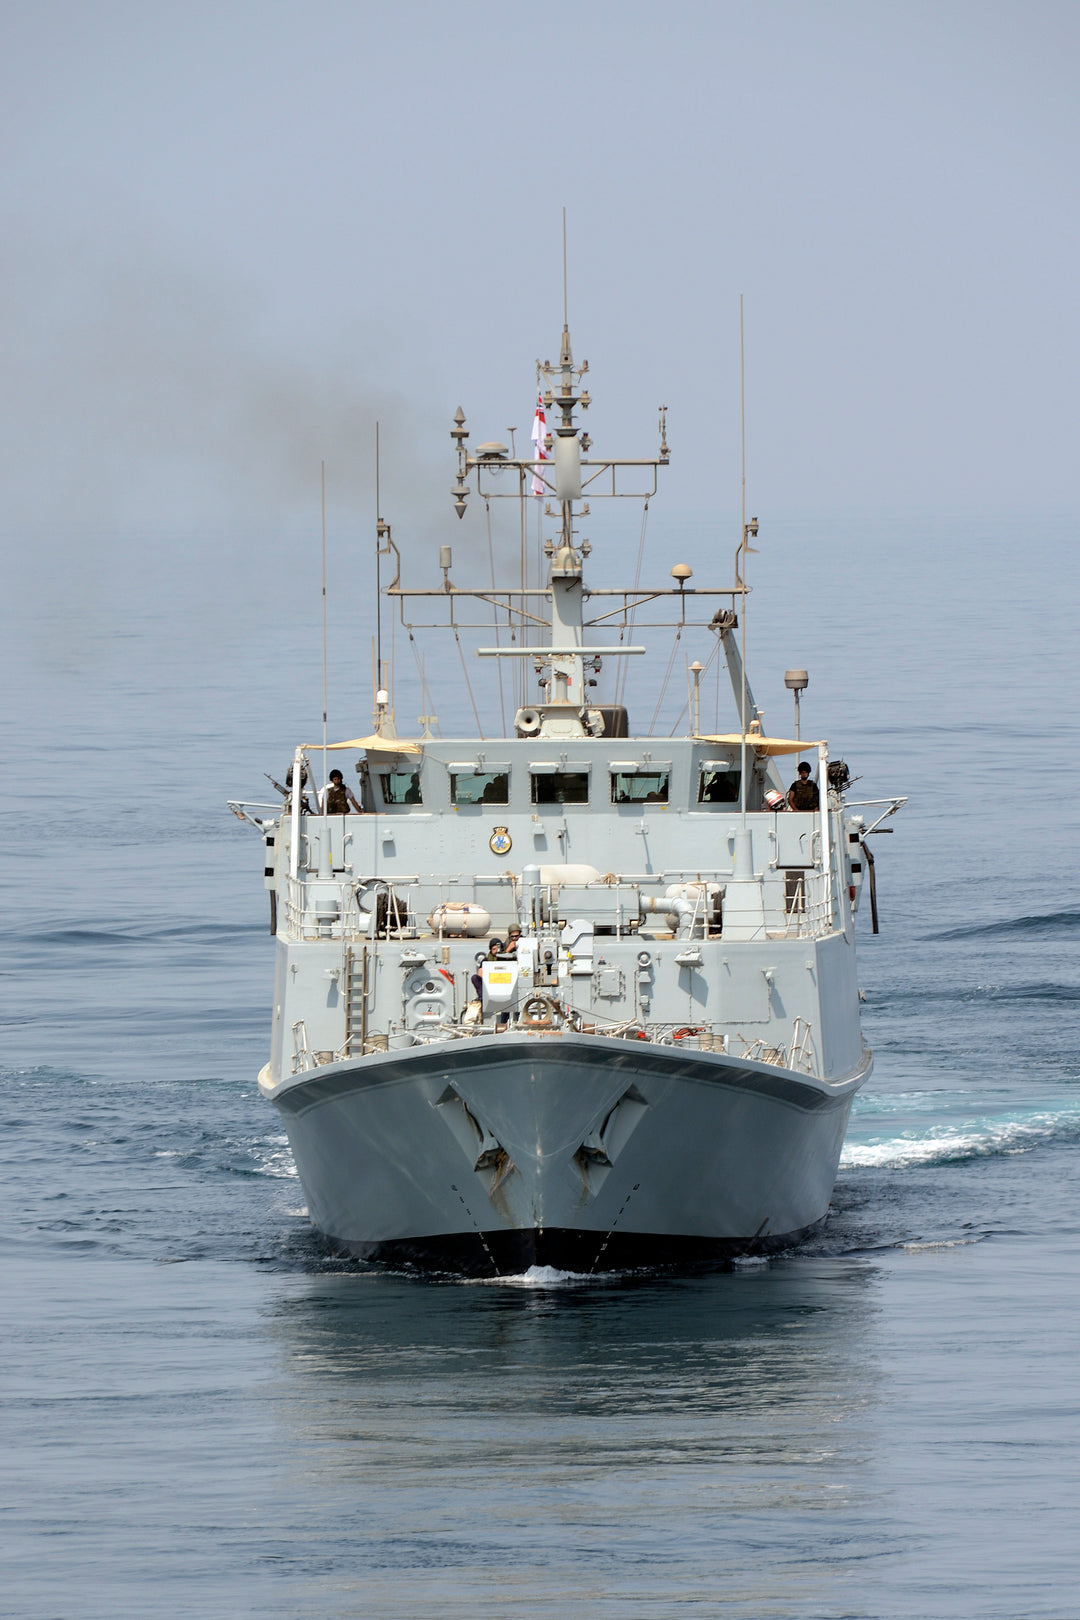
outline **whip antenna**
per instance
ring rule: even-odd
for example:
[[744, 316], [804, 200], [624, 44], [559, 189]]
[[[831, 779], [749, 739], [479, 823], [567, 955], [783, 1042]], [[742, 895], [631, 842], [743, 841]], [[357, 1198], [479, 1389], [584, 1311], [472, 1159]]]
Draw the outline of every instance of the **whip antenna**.
[[739, 302], [740, 415], [741, 455], [741, 524], [740, 565], [737, 569], [738, 582], [744, 587], [740, 605], [741, 617], [741, 660], [742, 666], [741, 719], [740, 810], [745, 816], [746, 806], [747, 670], [746, 665], [746, 634], [747, 600], [745, 584], [747, 538], [746, 513], [746, 453], [745, 398], [744, 317], [743, 296], [740, 292]]
[[326, 575], [326, 511], [325, 460], [320, 462], [321, 480], [321, 575], [322, 597], [322, 678], [323, 712], [322, 716], [323, 738], [323, 787], [325, 792], [327, 780], [327, 602]]
[[375, 482], [376, 504], [376, 626], [373, 693], [373, 710], [377, 730], [379, 730], [379, 711], [378, 694], [382, 677], [381, 640], [381, 544], [383, 529], [381, 513], [380, 460], [380, 423], [376, 420], [375, 429]]
[[740, 811], [744, 816], [747, 808], [746, 777], [747, 747], [747, 708], [749, 699], [746, 654], [748, 590], [746, 584], [746, 568], [748, 554], [756, 549], [749, 546], [749, 539], [758, 535], [758, 521], [756, 517], [746, 518], [746, 427], [743, 294], [739, 296], [740, 419], [741, 443], [741, 538], [736, 554], [736, 586], [741, 590], [740, 622], [741, 644], [741, 756]]

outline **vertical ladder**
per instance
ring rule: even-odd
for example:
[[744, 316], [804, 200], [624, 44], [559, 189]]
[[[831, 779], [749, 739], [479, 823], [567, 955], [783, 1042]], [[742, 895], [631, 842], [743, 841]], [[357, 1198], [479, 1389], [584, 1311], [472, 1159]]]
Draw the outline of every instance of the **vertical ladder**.
[[344, 1053], [346, 1057], [362, 1056], [367, 1037], [368, 951], [367, 945], [362, 945], [358, 951], [350, 946], [345, 951], [345, 1019], [346, 1023]]

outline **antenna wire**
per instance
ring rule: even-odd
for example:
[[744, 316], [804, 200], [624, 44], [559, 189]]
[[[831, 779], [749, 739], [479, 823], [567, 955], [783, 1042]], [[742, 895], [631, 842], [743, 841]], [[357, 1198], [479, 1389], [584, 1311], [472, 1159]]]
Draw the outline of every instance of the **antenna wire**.
[[326, 498], [325, 459], [320, 464], [321, 508], [321, 577], [322, 599], [322, 707], [323, 748], [323, 790], [325, 795], [327, 780], [327, 599], [326, 572]]

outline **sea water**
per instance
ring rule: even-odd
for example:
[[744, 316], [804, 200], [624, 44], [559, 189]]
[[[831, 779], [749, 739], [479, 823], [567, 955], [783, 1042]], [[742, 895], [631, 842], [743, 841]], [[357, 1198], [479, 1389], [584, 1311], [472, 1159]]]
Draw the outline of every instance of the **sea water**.
[[[1080, 1613], [1077, 1551], [1080, 900], [1076, 885], [1074, 561], [1065, 524], [1017, 547], [1007, 524], [790, 526], [763, 558], [757, 670], [807, 663], [806, 731], [827, 731], [861, 779], [851, 797], [911, 796], [876, 844], [882, 935], [858, 918], [864, 1025], [877, 1070], [855, 1106], [829, 1221], [800, 1251], [726, 1272], [581, 1278], [541, 1269], [492, 1283], [418, 1278], [334, 1260], [311, 1230], [284, 1135], [253, 1081], [266, 1056], [271, 962], [260, 841], [223, 808], [226, 795], [275, 798], [259, 772], [281, 773], [295, 743], [317, 737], [318, 623], [242, 574], [210, 585], [176, 542], [174, 587], [115, 571], [75, 592], [33, 568], [6, 613], [10, 701], [6, 808], [0, 1263], [4, 1324], [0, 1613], [36, 1620], [196, 1617], [539, 1616], [911, 1617], [1069, 1617]], [[332, 679], [359, 687], [342, 734], [365, 729], [364, 651], [339, 629]]]

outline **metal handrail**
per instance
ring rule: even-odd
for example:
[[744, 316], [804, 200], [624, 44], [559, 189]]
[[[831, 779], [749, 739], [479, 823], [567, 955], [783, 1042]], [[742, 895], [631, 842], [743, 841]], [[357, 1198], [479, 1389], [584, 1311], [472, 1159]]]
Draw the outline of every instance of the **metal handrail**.
[[293, 1051], [292, 1074], [302, 1073], [317, 1066], [315, 1055], [309, 1047], [305, 1019], [298, 1019], [292, 1025]]
[[[291, 939], [355, 941], [372, 938], [372, 911], [361, 906], [361, 896], [375, 888], [383, 889], [405, 920], [390, 929], [389, 939], [415, 938], [426, 934], [421, 908], [436, 911], [442, 904], [461, 897], [463, 888], [475, 892], [475, 878], [456, 875], [416, 873], [400, 876], [336, 881], [332, 892], [339, 896], [340, 908], [335, 914], [317, 913], [312, 898], [327, 896], [328, 878], [294, 878], [282, 873], [278, 881], [280, 933]], [[840, 870], [834, 866], [828, 876], [834, 906], [830, 907], [825, 875], [819, 868], [800, 873], [798, 894], [784, 900], [782, 912], [774, 899], [766, 911], [766, 932], [772, 937], [814, 937], [833, 930]], [[613, 883], [584, 885], [612, 897], [614, 917], [623, 937], [635, 933], [639, 918], [634, 898], [643, 887], [665, 881], [671, 874], [635, 874], [632, 882], [620, 874]], [[695, 886], [689, 932], [695, 937], [717, 938], [709, 920], [709, 885], [730, 874], [720, 869], [700, 869], [681, 879]], [[568, 911], [562, 903], [562, 885], [542, 883], [531, 891], [540, 904], [536, 924], [553, 924]], [[506, 910], [518, 916], [518, 906], [510, 903], [510, 893], [520, 885], [513, 874], [496, 874], [482, 886], [490, 893], [476, 895], [477, 904], [491, 903], [490, 889], [499, 891]], [[444, 926], [431, 929], [437, 939], [456, 938]], [[508, 925], [494, 919], [490, 933]]]

